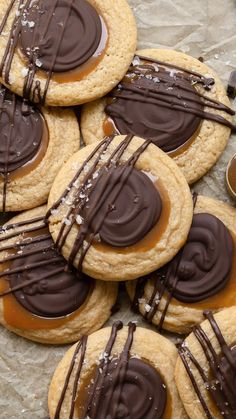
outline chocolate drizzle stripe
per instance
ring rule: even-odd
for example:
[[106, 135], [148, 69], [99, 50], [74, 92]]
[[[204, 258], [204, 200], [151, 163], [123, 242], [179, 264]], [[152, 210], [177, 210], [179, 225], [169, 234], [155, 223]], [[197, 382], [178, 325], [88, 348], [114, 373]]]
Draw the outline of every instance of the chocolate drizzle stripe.
[[[117, 336], [118, 330], [121, 330], [123, 327], [123, 323], [120, 321], [118, 321], [113, 324], [110, 337], [107, 344], [104, 352], [104, 356], [101, 360], [99, 364], [99, 368], [97, 368], [96, 374], [94, 382], [90, 396], [88, 399], [85, 410], [85, 417], [89, 411], [89, 418], [93, 419], [93, 407], [96, 403], [99, 404], [101, 393], [102, 386], [107, 372], [109, 364], [108, 361], [110, 356]], [[98, 392], [95, 391], [98, 389]], [[92, 408], [89, 407], [92, 406]]]
[[34, 279], [26, 281], [17, 286], [9, 288], [8, 290], [0, 294], [0, 296], [1, 298], [8, 295], [20, 290], [24, 289], [23, 288], [41, 281], [47, 279], [51, 277], [59, 274], [63, 272], [64, 270], [63, 268], [60, 268], [56, 269], [50, 273], [42, 277], [38, 277]]
[[[169, 99], [168, 100], [168, 96], [176, 98], [174, 97], [176, 96], [166, 90], [165, 93], [161, 93], [149, 88], [148, 90], [149, 92], [148, 97], [145, 98], [145, 103], [149, 103], [155, 105], [160, 105], [165, 108], [178, 110], [188, 114], [191, 114], [201, 118], [217, 122], [230, 128], [231, 129], [235, 129], [235, 125], [220, 115], [218, 115], [205, 111], [201, 111], [196, 109], [196, 107], [191, 107], [190, 103], [200, 104], [201, 102], [197, 100], [192, 99], [188, 99], [188, 104], [187, 108], [177, 100]], [[122, 90], [112, 95], [116, 98], [121, 98], [133, 102], [140, 102], [140, 99], [132, 96], [127, 96], [125, 92], [128, 91], [140, 94], [140, 88], [135, 87], [130, 84], [120, 82], [120, 85]], [[215, 109], [222, 110], [232, 116], [236, 113], [231, 109], [218, 102], [218, 107], [216, 101], [212, 101], [211, 99], [206, 97], [198, 92], [198, 96], [202, 99], [208, 100], [205, 106]], [[182, 97], [183, 101], [188, 98]], [[178, 86], [178, 84], [175, 85]]]
[[[232, 130], [236, 130], [236, 125], [232, 123], [223, 115], [218, 115], [217, 110], [233, 116], [235, 112], [230, 107], [201, 93], [193, 86], [201, 84], [205, 90], [209, 90], [215, 82], [213, 78], [209, 78], [195, 72], [164, 62], [141, 56], [136, 56], [126, 75], [116, 88], [111, 91], [107, 97], [107, 103], [105, 111], [109, 119], [105, 121], [111, 123], [116, 134], [125, 134], [129, 133], [150, 140], [164, 151], [168, 153], [177, 150], [189, 141], [195, 138], [199, 130], [202, 120], [209, 120], [226, 126]], [[141, 65], [140, 59], [148, 62]]]
[[179, 70], [194, 76], [201, 79], [204, 83], [204, 84], [209, 85], [214, 84], [214, 80], [215, 79], [206, 77], [199, 73], [194, 71], [183, 68], [183, 67], [168, 63], [155, 59], [141, 55], [138, 55], [138, 56], [141, 60], [148, 61], [152, 63], [154, 63]]
[[[76, 376], [77, 377], [77, 381], [79, 381], [80, 374], [82, 369], [84, 359], [86, 351], [87, 339], [87, 337], [83, 337], [79, 343], [78, 343], [74, 353], [72, 359], [67, 375], [65, 381], [59, 401], [57, 407], [54, 417], [54, 419], [60, 419], [60, 415], [63, 403], [70, 380], [77, 358], [80, 352], [81, 352], [80, 356], [80, 360], [79, 364], [80, 370], [78, 369]], [[72, 411], [74, 405], [74, 401], [72, 399], [71, 405], [71, 409]]]
[[198, 370], [204, 381], [204, 382], [208, 382], [204, 375], [204, 371], [202, 370], [200, 366], [192, 355], [188, 348], [183, 347], [179, 347], [179, 355], [181, 359], [188, 374], [194, 389], [203, 408], [207, 418], [210, 419], [214, 419], [214, 418], [211, 414], [198, 386], [193, 374], [188, 364], [188, 358], [190, 359]]
[[[40, 242], [45, 241], [51, 238], [51, 236], [50, 234], [39, 237], [26, 239], [25, 238], [24, 242], [19, 243], [15, 243], [14, 246], [15, 249], [22, 248], [29, 245], [29, 244], [36, 243]], [[12, 245], [8, 245], [8, 246], [1, 247], [0, 250], [1, 252], [5, 251], [10, 250], [12, 249]]]
[[[9, 224], [5, 226], [1, 227], [0, 228], [0, 235], [3, 233], [11, 229], [14, 229], [19, 227], [29, 225], [27, 224], [32, 224], [36, 223], [40, 221], [44, 221], [45, 217], [39, 217], [32, 219], [16, 223], [12, 224]], [[5, 236], [3, 239], [4, 240], [6, 240]], [[0, 237], [0, 241], [1, 239], [1, 235]]]
[[[5, 271], [0, 273], [0, 278], [6, 276], [13, 275], [13, 274], [22, 272], [22, 269], [24, 269], [24, 271], [29, 270], [35, 269], [35, 268], [48, 265], [48, 261], [44, 261], [28, 265], [23, 267], [23, 268], [14, 269], [10, 270], [6, 269]], [[53, 257], [51, 261], [52, 263], [59, 262], [61, 259], [61, 257]]]
[[15, 2], [17, 1], [15, 0], [11, 0], [11, 3], [10, 3], [8, 8], [7, 9], [6, 14], [5, 14], [3, 19], [0, 25], [0, 33], [1, 35], [4, 28], [7, 21], [9, 15], [13, 7]]
[[86, 353], [87, 339], [88, 338], [84, 337], [81, 342], [82, 342], [81, 353], [80, 361], [79, 362], [75, 376], [73, 387], [72, 396], [71, 407], [69, 417], [68, 419], [73, 419], [74, 412], [76, 399], [79, 380], [81, 372], [83, 365], [85, 353]]
[[220, 413], [225, 417], [231, 419], [235, 419], [235, 387], [232, 376], [234, 380], [234, 373], [231, 377], [230, 375], [233, 368], [234, 372], [236, 367], [232, 352], [232, 351], [227, 344], [215, 319], [212, 312], [208, 311], [204, 311], [204, 317], [208, 320], [217, 340], [221, 350], [221, 352], [218, 356], [211, 341], [200, 325], [195, 327], [193, 331], [196, 338], [203, 350], [209, 367], [210, 373], [213, 378], [206, 376], [204, 369], [201, 367], [196, 358], [191, 352], [191, 351], [184, 343], [179, 346], [179, 354], [196, 393], [206, 415], [210, 419], [214, 419], [205, 401], [196, 381], [194, 374], [191, 368], [191, 363], [195, 366], [201, 377], [204, 383], [205, 387], [211, 395]]

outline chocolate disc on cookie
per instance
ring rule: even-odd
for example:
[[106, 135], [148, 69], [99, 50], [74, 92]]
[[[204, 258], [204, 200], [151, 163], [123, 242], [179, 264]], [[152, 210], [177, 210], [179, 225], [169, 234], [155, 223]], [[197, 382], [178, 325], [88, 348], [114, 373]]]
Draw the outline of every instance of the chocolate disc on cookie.
[[56, 249], [45, 220], [46, 207], [42, 206], [26, 212], [14, 218], [0, 230], [0, 260], [1, 264], [0, 279], [0, 321], [2, 325], [20, 335], [39, 342], [56, 344], [73, 342], [77, 340], [85, 333], [90, 333], [100, 328], [109, 317], [117, 295], [117, 284], [106, 283], [94, 280], [69, 265]]
[[221, 82], [215, 74], [206, 65], [191, 57], [175, 51], [150, 49], [137, 52], [129, 69], [122, 81], [103, 99], [84, 105], [81, 124], [84, 139], [86, 144], [103, 139], [106, 135], [119, 134], [132, 134], [150, 140], [173, 158], [182, 169], [189, 183], [193, 183], [207, 172], [219, 157], [227, 143], [230, 133], [230, 129], [234, 128], [232, 121], [233, 110], [229, 108], [230, 104]]
[[118, 0], [114, 2], [110, 0], [43, 0], [26, 1], [22, 4], [21, 0], [6, 0], [0, 12], [0, 78], [3, 83], [16, 93], [34, 102], [54, 106], [69, 106], [81, 104], [101, 97], [112, 89], [124, 75], [129, 66], [136, 48], [136, 24], [131, 10], [126, 0]]
[[159, 329], [163, 328], [178, 333], [188, 333], [193, 326], [200, 323], [203, 319], [203, 311], [209, 309], [215, 312], [227, 307], [236, 306], [236, 287], [235, 283], [236, 273], [236, 230], [235, 226], [236, 210], [225, 203], [202, 196], [194, 197], [195, 204], [193, 220], [186, 243], [176, 256], [167, 264], [160, 269], [145, 277], [138, 279], [136, 283], [127, 283], [127, 289], [132, 300], [133, 309], [140, 312], [149, 321], [156, 325]]
[[1, 176], [0, 189], [0, 208], [3, 212], [8, 211], [18, 211], [34, 207], [45, 203], [48, 197], [49, 191], [53, 181], [58, 171], [71, 155], [79, 149], [80, 134], [77, 120], [75, 115], [72, 110], [52, 109], [35, 106], [12, 93], [0, 84], [0, 100], [1, 104], [0, 121], [1, 142], [0, 145], [0, 172]]
[[147, 329], [137, 328], [134, 323], [129, 323], [128, 327], [123, 327], [122, 321], [116, 321], [111, 328], [105, 328], [87, 337], [83, 337], [79, 343], [75, 345], [67, 352], [55, 371], [50, 387], [48, 396], [50, 419], [65, 419], [72, 417], [96, 419], [113, 418], [148, 419], [186, 419], [186, 415], [179, 399], [174, 382], [174, 370], [177, 353], [175, 346], [165, 338]]
[[134, 279], [159, 267], [171, 259], [185, 242], [190, 226], [192, 218], [192, 198], [185, 178], [172, 159], [148, 141], [130, 135], [110, 137], [99, 143], [88, 146], [76, 153], [62, 169], [55, 181], [50, 193], [47, 216], [49, 224], [49, 228], [57, 248], [71, 264], [92, 277], [103, 280], [115, 280]]
[[236, 389], [235, 385], [236, 369], [236, 308], [232, 307], [214, 315], [210, 310], [204, 313], [205, 320], [202, 324], [195, 327], [189, 336], [179, 347], [179, 356], [176, 366], [175, 377], [178, 391], [187, 413], [190, 419], [221, 419], [223, 418], [234, 419], [236, 414]]

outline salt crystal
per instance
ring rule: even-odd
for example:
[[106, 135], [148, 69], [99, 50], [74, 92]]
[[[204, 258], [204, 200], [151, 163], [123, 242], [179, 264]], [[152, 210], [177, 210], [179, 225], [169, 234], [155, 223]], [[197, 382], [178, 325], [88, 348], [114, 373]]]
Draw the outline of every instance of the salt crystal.
[[79, 215], [76, 216], [76, 221], [78, 225], [81, 225], [83, 222], [83, 218]]
[[135, 56], [132, 62], [133, 67], [134, 66], [136, 66], [140, 65], [140, 58], [137, 56]]
[[36, 59], [35, 63], [37, 67], [41, 67], [42, 66], [42, 62], [38, 59]]
[[151, 308], [152, 307], [148, 304], [145, 304], [145, 310], [147, 313], [150, 312]]

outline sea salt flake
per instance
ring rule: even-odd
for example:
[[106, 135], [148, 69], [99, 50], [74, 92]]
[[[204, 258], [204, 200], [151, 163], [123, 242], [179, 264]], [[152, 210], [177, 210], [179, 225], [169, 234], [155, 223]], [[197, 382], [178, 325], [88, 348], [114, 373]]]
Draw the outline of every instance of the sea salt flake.
[[38, 59], [36, 59], [35, 63], [37, 67], [42, 67], [42, 62]]
[[147, 313], [150, 312], [151, 308], [152, 307], [148, 304], [145, 304], [145, 310]]
[[29, 69], [25, 67], [23, 69], [22, 67], [21, 74], [24, 78], [25, 77], [28, 75], [29, 71]]
[[81, 225], [83, 222], [83, 218], [79, 215], [76, 216], [76, 221], [78, 225]]
[[140, 65], [140, 58], [137, 56], [135, 56], [132, 62], [133, 67], [134, 66], [136, 66]]

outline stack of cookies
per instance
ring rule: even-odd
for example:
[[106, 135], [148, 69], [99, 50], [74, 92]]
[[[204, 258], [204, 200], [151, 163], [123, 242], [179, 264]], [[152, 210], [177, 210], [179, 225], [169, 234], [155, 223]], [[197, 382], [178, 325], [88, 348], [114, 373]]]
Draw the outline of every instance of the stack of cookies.
[[[236, 209], [224, 203], [192, 192], [189, 186], [207, 173], [222, 154], [234, 127], [233, 112], [221, 81], [213, 71], [200, 61], [177, 51], [152, 49], [136, 51], [136, 23], [126, 0], [5, 0], [0, 9], [0, 124], [2, 140], [0, 147], [0, 203], [2, 214], [21, 211], [0, 228], [0, 324], [23, 337], [40, 343], [55, 344], [76, 343], [65, 355], [55, 372], [49, 391], [49, 419], [193, 419], [236, 418], [236, 282]], [[156, 331], [144, 329], [131, 322], [126, 326], [119, 320], [110, 328], [102, 328], [113, 312], [117, 299], [120, 281], [125, 284], [132, 309], [156, 327]], [[177, 347], [167, 338], [161, 335], [163, 330], [174, 332], [180, 337]]]

